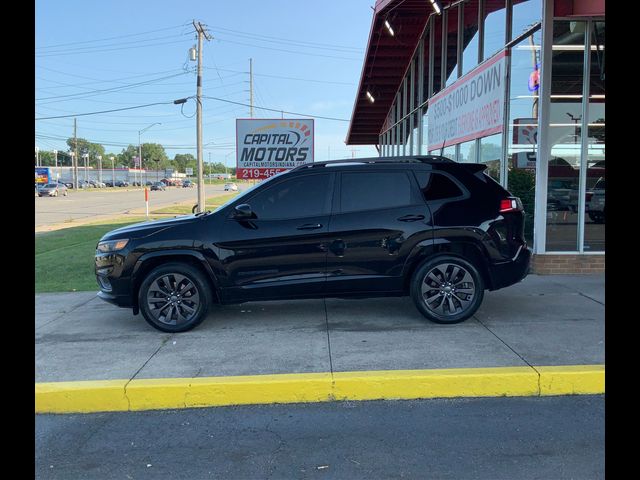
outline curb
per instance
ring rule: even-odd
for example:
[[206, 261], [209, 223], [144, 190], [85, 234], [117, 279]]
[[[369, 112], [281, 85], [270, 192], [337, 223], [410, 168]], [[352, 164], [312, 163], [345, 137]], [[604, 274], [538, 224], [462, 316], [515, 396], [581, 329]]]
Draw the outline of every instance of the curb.
[[603, 394], [605, 390], [605, 365], [580, 365], [576, 366], [517, 367], [422, 370], [403, 370], [318, 373], [192, 378], [119, 380], [35, 383], [35, 413], [81, 413], [154, 410], [257, 404], [322, 402], [352, 400], [394, 400], [475, 397], [570, 395], [581, 394]]

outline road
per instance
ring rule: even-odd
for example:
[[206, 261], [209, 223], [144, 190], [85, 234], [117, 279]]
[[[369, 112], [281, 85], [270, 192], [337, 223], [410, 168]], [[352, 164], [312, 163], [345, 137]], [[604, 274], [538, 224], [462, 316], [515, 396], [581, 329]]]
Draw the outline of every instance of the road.
[[[96, 220], [136, 210], [143, 214], [145, 206], [143, 190], [124, 190], [120, 191], [95, 189], [87, 191], [70, 191], [68, 197], [35, 197], [35, 226], [37, 230], [71, 221]], [[197, 188], [168, 187], [166, 191], [150, 191], [149, 201], [151, 210], [191, 200], [197, 204]], [[224, 194], [224, 185], [206, 185], [206, 196], [209, 197], [218, 194]], [[250, 185], [238, 184], [241, 190], [246, 189]]]
[[293, 478], [354, 479], [407, 478], [452, 479], [604, 479], [604, 396], [547, 397], [355, 402], [227, 407], [150, 412], [36, 416], [36, 478], [49, 479], [92, 478], [155, 479], [252, 478], [289, 479]]

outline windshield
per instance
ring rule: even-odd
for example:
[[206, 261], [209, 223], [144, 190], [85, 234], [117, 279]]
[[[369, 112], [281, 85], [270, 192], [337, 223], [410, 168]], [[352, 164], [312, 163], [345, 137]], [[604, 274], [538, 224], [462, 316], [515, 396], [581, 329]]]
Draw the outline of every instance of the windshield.
[[289, 171], [283, 171], [259, 183], [257, 183], [248, 189], [236, 196], [235, 196], [214, 210], [213, 212], [219, 211], [225, 208], [232, 203], [240, 199], [245, 197], [259, 187], [288, 172]]
[[45, 188], [56, 188], [57, 185], [55, 184], [49, 184], [45, 185]]

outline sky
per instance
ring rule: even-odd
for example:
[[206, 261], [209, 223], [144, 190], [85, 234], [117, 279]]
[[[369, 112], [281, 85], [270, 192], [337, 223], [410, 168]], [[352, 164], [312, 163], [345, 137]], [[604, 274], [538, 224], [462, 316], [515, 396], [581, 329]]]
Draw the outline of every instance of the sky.
[[[189, 61], [188, 50], [197, 43], [192, 20], [203, 22], [214, 38], [203, 46], [203, 95], [241, 103], [249, 104], [249, 58], [253, 59], [254, 106], [346, 120], [350, 120], [363, 62], [375, 0], [327, 0], [320, 2], [285, 0], [243, 0], [227, 1], [111, 0], [106, 2], [69, 0], [37, 0], [35, 4], [35, 145], [41, 150], [67, 151], [66, 139], [73, 136], [73, 117], [50, 119], [43, 118], [117, 109], [162, 102], [150, 107], [77, 117], [77, 136], [105, 146], [106, 153], [119, 153], [128, 145], [138, 145], [138, 132], [157, 122], [141, 135], [141, 141], [163, 144], [170, 160], [178, 153], [196, 153], [196, 129], [195, 102], [191, 100], [181, 107], [172, 101], [196, 94], [196, 62]], [[203, 130], [204, 160], [235, 165], [235, 118], [249, 118], [249, 107], [203, 98]], [[345, 146], [348, 121], [315, 119], [315, 160], [378, 156], [374, 146]], [[254, 109], [254, 118], [280, 118], [280, 113]]]

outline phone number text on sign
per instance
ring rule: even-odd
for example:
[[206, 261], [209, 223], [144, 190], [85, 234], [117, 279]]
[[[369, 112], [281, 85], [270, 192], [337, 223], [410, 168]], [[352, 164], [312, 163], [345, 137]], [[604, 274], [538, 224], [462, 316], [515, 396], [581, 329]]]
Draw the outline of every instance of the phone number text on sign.
[[288, 169], [276, 169], [260, 168], [256, 168], [250, 169], [242, 168], [237, 170], [237, 179], [265, 179]]

